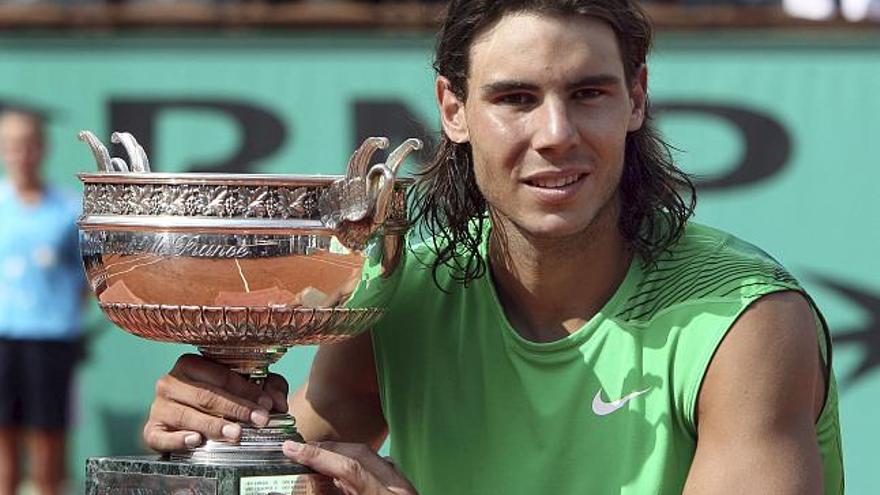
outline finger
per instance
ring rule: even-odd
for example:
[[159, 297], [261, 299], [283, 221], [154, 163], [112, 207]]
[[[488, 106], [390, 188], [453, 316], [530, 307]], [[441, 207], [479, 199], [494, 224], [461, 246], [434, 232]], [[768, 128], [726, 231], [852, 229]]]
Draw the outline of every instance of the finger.
[[165, 427], [160, 424], [152, 422], [148, 422], [145, 426], [143, 433], [144, 440], [148, 447], [156, 451], [161, 452], [181, 451], [190, 448], [194, 448], [202, 444], [203, 438], [201, 434], [193, 431], [168, 431]]
[[180, 357], [169, 374], [178, 378], [207, 384], [226, 391], [233, 396], [240, 397], [262, 405], [267, 409], [272, 408], [272, 399], [269, 395], [264, 393], [260, 386], [250, 381], [221, 364], [212, 361], [202, 356], [187, 354]]
[[319, 447], [312, 444], [304, 444], [296, 442], [288, 441], [283, 444], [284, 454], [299, 463], [312, 468], [320, 473], [340, 481], [342, 485], [347, 491], [363, 495], [381, 494], [379, 490], [381, 486], [378, 481], [361, 463], [354, 459]]
[[241, 434], [241, 426], [237, 423], [229, 421], [223, 418], [210, 415], [195, 409], [161, 397], [156, 397], [150, 412], [150, 417], [149, 421], [157, 424], [169, 431], [181, 431], [179, 430], [198, 432], [211, 440], [223, 440], [233, 442], [238, 442]]
[[269, 419], [269, 412], [267, 408], [242, 398], [236, 397], [226, 391], [205, 383], [191, 382], [168, 374], [156, 381], [156, 398], [161, 397], [185, 406], [193, 407], [205, 413], [233, 420], [252, 423], [258, 426], [267, 426]]
[[392, 463], [381, 457], [371, 449], [364, 444], [335, 442], [317, 442], [315, 445], [322, 449], [336, 453], [346, 457], [352, 458], [360, 463], [371, 473], [376, 477], [380, 484], [386, 487], [406, 487], [410, 486], [408, 481], [403, 477]]
[[272, 410], [284, 413], [288, 412], [288, 402], [289, 386], [286, 380], [280, 375], [272, 373], [266, 379], [264, 383], [263, 389], [272, 399]]

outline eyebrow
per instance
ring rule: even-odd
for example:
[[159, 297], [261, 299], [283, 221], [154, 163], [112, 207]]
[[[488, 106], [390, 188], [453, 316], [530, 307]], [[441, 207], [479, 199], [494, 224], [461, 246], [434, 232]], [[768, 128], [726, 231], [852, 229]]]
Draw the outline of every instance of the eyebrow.
[[[500, 80], [482, 86], [481, 91], [485, 94], [492, 94], [521, 91], [533, 91], [539, 89], [538, 85], [527, 81], [511, 80]], [[598, 74], [584, 77], [566, 85], [566, 89], [570, 91], [576, 89], [588, 86], [611, 86], [619, 84], [621, 80], [618, 76], [607, 74]]]

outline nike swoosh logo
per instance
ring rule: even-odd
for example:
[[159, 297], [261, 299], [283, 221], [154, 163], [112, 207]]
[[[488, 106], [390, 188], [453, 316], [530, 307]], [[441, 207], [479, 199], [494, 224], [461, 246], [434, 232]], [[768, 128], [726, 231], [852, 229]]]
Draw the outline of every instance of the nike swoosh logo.
[[623, 407], [626, 403], [635, 398], [648, 392], [650, 388], [639, 391], [633, 392], [619, 399], [609, 402], [605, 402], [601, 397], [601, 390], [597, 392], [592, 401], [592, 409], [595, 414], [599, 416], [604, 416], [612, 413]]

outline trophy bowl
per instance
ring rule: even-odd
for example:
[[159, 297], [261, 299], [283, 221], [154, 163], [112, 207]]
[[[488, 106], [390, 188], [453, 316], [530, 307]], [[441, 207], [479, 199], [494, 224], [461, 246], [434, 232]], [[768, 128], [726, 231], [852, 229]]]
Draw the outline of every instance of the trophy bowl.
[[[100, 172], [78, 174], [84, 185], [83, 214], [79, 221], [81, 253], [88, 282], [103, 312], [114, 324], [134, 335], [151, 340], [192, 344], [205, 356], [260, 384], [270, 368], [292, 345], [338, 343], [366, 331], [379, 320], [396, 286], [392, 275], [404, 256], [404, 238], [407, 231], [406, 192], [412, 180], [397, 178], [397, 170], [408, 154], [421, 147], [421, 142], [411, 138], [389, 154], [385, 164], [368, 164], [375, 151], [389, 146], [386, 138], [368, 138], [352, 156], [345, 176], [166, 173], [152, 173], [144, 151], [129, 133], [113, 133], [112, 141], [124, 145], [131, 162], [111, 157], [93, 133], [84, 130], [79, 137], [92, 148]], [[281, 453], [281, 443], [288, 439], [302, 440], [290, 415], [274, 414], [266, 428], [243, 425], [239, 444], [210, 440], [200, 447], [172, 454], [174, 460], [221, 465], [290, 464]]]

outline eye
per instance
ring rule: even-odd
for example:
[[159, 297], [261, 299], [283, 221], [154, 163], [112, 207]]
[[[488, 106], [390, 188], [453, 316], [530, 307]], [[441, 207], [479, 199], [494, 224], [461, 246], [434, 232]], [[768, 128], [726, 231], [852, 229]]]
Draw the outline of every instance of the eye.
[[534, 104], [536, 100], [535, 96], [528, 93], [510, 93], [508, 94], [500, 95], [495, 100], [496, 103], [500, 104], [516, 106], [526, 106]]
[[598, 98], [604, 95], [605, 93], [603, 90], [595, 88], [583, 88], [575, 91], [573, 94], [574, 99], [579, 100], [590, 100]]

